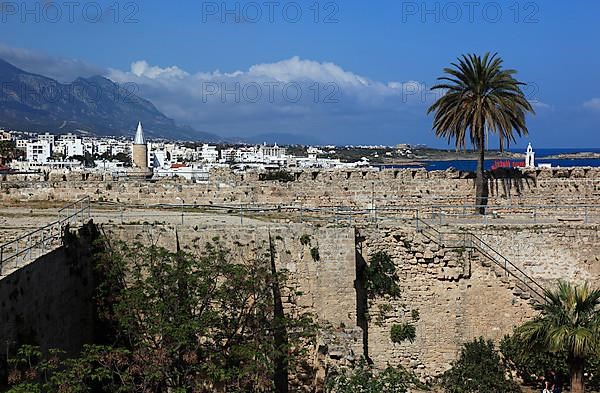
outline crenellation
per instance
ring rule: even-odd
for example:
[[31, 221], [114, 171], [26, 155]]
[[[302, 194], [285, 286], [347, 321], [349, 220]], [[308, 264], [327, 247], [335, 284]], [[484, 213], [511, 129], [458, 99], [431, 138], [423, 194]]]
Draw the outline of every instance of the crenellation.
[[[140, 194], [145, 196], [146, 204], [172, 203], [176, 197], [199, 204], [226, 203], [282, 204], [303, 203], [306, 207], [347, 205], [362, 208], [369, 208], [372, 202], [381, 205], [414, 206], [419, 204], [438, 203], [459, 205], [471, 203], [475, 182], [468, 173], [456, 171], [437, 171], [429, 172], [419, 169], [391, 169], [378, 172], [373, 170], [319, 171], [296, 171], [296, 181], [285, 183], [274, 181], [260, 181], [258, 172], [236, 173], [227, 170], [219, 169], [211, 172], [210, 180], [206, 183], [194, 183], [179, 179], [153, 181], [114, 179], [107, 175], [73, 173], [62, 175], [11, 175], [7, 180], [0, 183], [0, 203], [13, 204], [23, 201], [73, 201], [77, 195], [85, 194], [97, 200], [128, 203], [138, 203]], [[581, 204], [600, 195], [600, 169], [596, 168], [572, 169], [523, 170], [521, 179], [490, 178], [490, 204], [499, 206], [561, 204]]]

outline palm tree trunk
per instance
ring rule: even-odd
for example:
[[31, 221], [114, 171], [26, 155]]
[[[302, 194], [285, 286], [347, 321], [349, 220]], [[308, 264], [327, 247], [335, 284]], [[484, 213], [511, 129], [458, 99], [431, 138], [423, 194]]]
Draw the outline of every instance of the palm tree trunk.
[[571, 360], [570, 365], [570, 372], [571, 386], [570, 393], [584, 393], [585, 387], [583, 378], [584, 370], [584, 363], [583, 359], [577, 358]]
[[476, 173], [476, 179], [475, 183], [476, 189], [476, 211], [480, 214], [485, 214], [485, 208], [488, 202], [487, 198], [489, 193], [488, 188], [487, 180], [485, 178], [485, 170], [484, 166], [485, 162], [485, 135], [484, 130], [480, 130], [479, 134], [478, 147], [478, 157]]

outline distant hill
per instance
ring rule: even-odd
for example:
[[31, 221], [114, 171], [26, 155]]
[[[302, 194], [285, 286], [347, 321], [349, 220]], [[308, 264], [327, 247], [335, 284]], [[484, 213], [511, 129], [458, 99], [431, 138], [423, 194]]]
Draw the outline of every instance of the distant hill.
[[101, 76], [95, 76], [88, 78], [80, 78], [69, 84], [63, 84], [53, 79], [24, 71], [1, 59], [0, 60], [0, 127], [34, 131], [47, 131], [56, 133], [77, 132], [98, 135], [131, 135], [138, 121], [142, 121], [147, 136], [159, 138], [209, 141], [213, 142], [221, 140], [217, 135], [197, 131], [189, 127], [178, 126], [174, 121], [163, 114], [149, 101], [138, 96], [126, 86], [121, 86]]

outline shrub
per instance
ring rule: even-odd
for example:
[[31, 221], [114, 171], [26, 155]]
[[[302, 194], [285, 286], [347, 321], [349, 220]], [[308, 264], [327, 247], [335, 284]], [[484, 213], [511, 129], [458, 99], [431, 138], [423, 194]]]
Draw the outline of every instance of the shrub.
[[226, 392], [273, 392], [280, 380], [275, 381], [274, 374], [285, 368], [293, 375], [304, 374], [311, 379], [313, 371], [303, 365], [309, 350], [316, 345], [317, 326], [309, 313], [287, 315], [280, 302], [281, 288], [287, 288], [287, 274], [275, 272], [270, 262], [273, 254], [260, 255], [251, 261], [238, 259], [219, 243], [209, 243], [190, 252], [170, 250], [140, 243], [109, 242], [98, 240], [95, 256], [95, 273], [99, 283], [95, 291], [96, 310], [102, 333], [98, 340], [112, 343], [113, 347], [86, 346], [75, 358], [68, 359], [51, 352], [47, 358], [37, 347], [23, 347], [11, 361], [10, 393], [83, 392], [207, 392], [209, 386], [220, 386]]
[[516, 382], [507, 377], [507, 370], [501, 358], [492, 341], [481, 338], [465, 344], [462, 349], [458, 360], [453, 364], [452, 368], [442, 375], [440, 379], [441, 384], [447, 393], [464, 393], [497, 392], [510, 393], [521, 392], [520, 388]]
[[311, 236], [307, 234], [304, 234], [300, 237], [300, 241], [301, 245], [306, 246], [310, 244], [311, 242]]
[[405, 369], [401, 367], [396, 368], [390, 367], [378, 374], [375, 374], [372, 368], [363, 359], [352, 369], [343, 372], [327, 376], [325, 392], [330, 393], [361, 393], [365, 392], [374, 393], [407, 393], [411, 387], [415, 386], [420, 388], [424, 388], [415, 377]]
[[395, 266], [389, 254], [383, 252], [379, 252], [372, 255], [369, 264], [365, 268], [363, 273], [365, 277], [363, 277], [368, 296], [371, 298], [388, 295], [392, 297], [398, 297], [400, 294], [400, 288], [397, 283], [399, 280]]
[[394, 324], [391, 329], [390, 335], [392, 342], [397, 343], [401, 343], [405, 341], [414, 342], [416, 337], [416, 330], [415, 326], [407, 323], [402, 324]]
[[418, 309], [413, 309], [411, 312], [411, 317], [414, 322], [418, 322], [420, 319], [420, 313]]
[[[526, 386], [538, 387], [539, 381], [538, 379], [545, 375], [549, 370], [554, 370], [558, 375], [560, 380], [566, 383], [569, 379], [569, 367], [567, 354], [564, 352], [553, 353], [548, 351], [528, 351], [515, 335], [504, 337], [500, 344], [500, 351], [504, 359], [506, 366], [518, 376]], [[586, 361], [586, 372], [584, 379], [587, 388], [593, 391], [600, 391], [600, 356], [595, 356]]]
[[316, 262], [320, 261], [319, 247], [312, 247], [310, 251], [312, 259]]

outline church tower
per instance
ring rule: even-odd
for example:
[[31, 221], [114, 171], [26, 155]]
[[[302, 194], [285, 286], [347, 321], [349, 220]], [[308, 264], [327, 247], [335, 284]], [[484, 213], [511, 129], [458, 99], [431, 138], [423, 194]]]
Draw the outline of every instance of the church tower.
[[133, 167], [145, 170], [149, 169], [148, 168], [148, 149], [146, 141], [144, 136], [143, 129], [141, 122], [139, 122], [136, 133], [132, 148], [132, 161]]
[[526, 156], [525, 167], [530, 168], [535, 168], [535, 152], [533, 151], [531, 143], [529, 143], [527, 150]]

